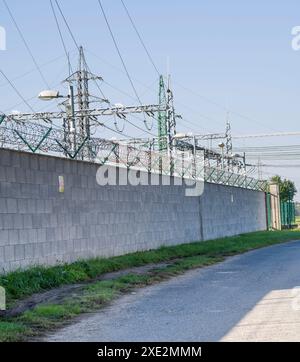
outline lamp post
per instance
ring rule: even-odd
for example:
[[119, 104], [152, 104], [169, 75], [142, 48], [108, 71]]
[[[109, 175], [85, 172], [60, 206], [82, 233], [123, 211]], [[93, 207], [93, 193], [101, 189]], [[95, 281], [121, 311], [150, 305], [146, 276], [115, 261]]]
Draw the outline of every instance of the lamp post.
[[74, 101], [74, 88], [71, 84], [69, 87], [69, 94], [66, 96], [61, 95], [59, 92], [60, 91], [52, 90], [45, 90], [39, 93], [38, 98], [41, 100], [45, 101], [49, 101], [60, 98], [65, 98], [69, 99], [69, 106], [71, 110], [71, 114], [74, 119], [75, 110]]
[[[66, 104], [65, 103], [67, 117], [66, 122], [67, 120], [67, 128], [68, 132], [65, 133], [69, 134], [69, 141], [71, 148], [72, 152], [76, 150], [76, 135], [75, 112], [74, 89], [73, 85], [69, 85], [69, 94], [66, 96], [60, 94], [59, 91], [53, 90], [45, 90], [41, 92], [38, 96], [39, 99], [45, 101], [50, 101], [55, 99], [64, 98], [68, 99], [70, 103]], [[66, 127], [64, 127], [65, 129], [66, 131]]]
[[221, 144], [220, 142], [218, 146], [221, 148], [222, 160], [221, 167], [222, 165], [222, 170], [224, 170], [224, 150], [225, 144], [222, 142]]

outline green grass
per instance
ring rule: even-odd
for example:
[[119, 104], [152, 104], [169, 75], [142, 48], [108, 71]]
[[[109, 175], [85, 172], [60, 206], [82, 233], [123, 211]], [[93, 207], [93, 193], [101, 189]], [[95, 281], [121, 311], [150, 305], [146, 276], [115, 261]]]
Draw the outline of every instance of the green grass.
[[256, 248], [290, 240], [300, 238], [300, 232], [296, 231], [275, 231], [273, 232], [261, 232], [246, 234], [234, 237], [220, 239], [203, 242], [198, 242], [168, 247], [163, 247], [156, 250], [135, 253], [122, 256], [105, 259], [96, 259], [85, 261], [79, 261], [69, 265], [61, 265], [53, 267], [34, 267], [25, 271], [16, 271], [0, 277], [0, 283], [6, 290], [8, 302], [29, 296], [35, 293], [65, 285], [90, 280], [105, 273], [142, 265], [167, 261], [177, 258], [183, 258], [198, 255], [225, 256], [244, 252]]
[[0, 321], [0, 341], [2, 342], [6, 342], [15, 341], [21, 339], [24, 335], [25, 333], [28, 334], [30, 333], [29, 328], [20, 323], [19, 323]]
[[[22, 316], [13, 319], [23, 327], [23, 338], [26, 336], [33, 336], [38, 335], [43, 331], [59, 326], [78, 315], [88, 312], [94, 311], [107, 304], [118, 296], [119, 296], [121, 292], [127, 291], [136, 286], [140, 286], [153, 283], [157, 279], [155, 276], [135, 275], [132, 274], [124, 276], [112, 281], [97, 281], [85, 287], [81, 295], [77, 295], [76, 297], [66, 299], [59, 305], [55, 304], [43, 305], [38, 306], [32, 310], [25, 312]], [[22, 335], [18, 334], [15, 340], [22, 340]], [[3, 341], [0, 335], [0, 341]]]
[[[300, 238], [300, 231], [276, 231], [272, 232], [258, 232], [214, 240], [161, 248], [154, 250], [105, 259], [95, 259], [87, 261], [81, 261], [68, 265], [63, 265], [52, 267], [35, 267], [25, 271], [17, 271], [0, 277], [0, 285], [6, 288], [9, 304], [17, 300], [45, 290], [82, 281], [90, 281], [92, 283], [86, 285], [80, 294], [64, 300], [58, 304], [40, 305], [18, 317], [0, 321], [0, 341], [21, 340], [27, 336], [37, 335], [46, 330], [62, 325], [67, 321], [82, 313], [98, 309], [117, 297], [120, 293], [125, 292], [135, 287], [140, 287], [157, 282], [190, 269], [209, 265], [222, 261], [225, 257], [245, 252], [254, 249]], [[129, 274], [113, 280], [101, 281], [93, 281], [91, 280], [105, 273], [153, 263], [165, 262], [174, 261], [171, 265], [164, 267], [158, 267], [151, 273], [139, 275]]]

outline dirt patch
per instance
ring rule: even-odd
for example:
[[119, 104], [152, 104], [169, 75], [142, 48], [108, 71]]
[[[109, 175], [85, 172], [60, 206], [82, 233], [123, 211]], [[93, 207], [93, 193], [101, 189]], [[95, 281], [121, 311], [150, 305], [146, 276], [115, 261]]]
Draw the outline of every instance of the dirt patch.
[[155, 264], [150, 264], [138, 267], [135, 267], [114, 272], [107, 273], [100, 276], [91, 280], [80, 283], [69, 285], [64, 286], [39, 293], [34, 294], [29, 297], [17, 302], [13, 307], [5, 311], [0, 311], [0, 316], [9, 318], [18, 316], [26, 311], [34, 309], [37, 305], [46, 304], [58, 303], [67, 298], [71, 298], [76, 296], [81, 293], [82, 289], [88, 285], [97, 281], [113, 280], [126, 275], [133, 274], [139, 275], [146, 274], [150, 274], [154, 270], [158, 268], [164, 268], [169, 266], [173, 264], [176, 260], [171, 261], [173, 262], [166, 262]]

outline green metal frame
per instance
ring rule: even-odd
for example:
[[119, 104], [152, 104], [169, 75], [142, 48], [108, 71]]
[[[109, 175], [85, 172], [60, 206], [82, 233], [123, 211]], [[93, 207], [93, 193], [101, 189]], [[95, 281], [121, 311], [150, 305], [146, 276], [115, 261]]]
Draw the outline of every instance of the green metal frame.
[[0, 126], [4, 120], [5, 120], [6, 116], [7, 115], [2, 114], [1, 116], [0, 114]]
[[75, 159], [85, 144], [89, 139], [89, 137], [86, 137], [85, 139], [78, 148], [75, 152], [76, 153], [72, 154], [68, 151], [68, 149], [63, 146], [57, 139], [55, 140], [60, 147], [66, 152], [71, 159]]
[[290, 201], [281, 201], [280, 204], [280, 212], [281, 222], [282, 226], [290, 228], [295, 224], [295, 204], [293, 201], [289, 200]]
[[30, 150], [34, 153], [39, 149], [42, 144], [48, 137], [52, 130], [52, 128], [49, 128], [47, 132], [45, 133], [40, 141], [37, 146], [33, 146], [23, 137], [19, 131], [15, 130], [14, 129], [14, 133], [18, 135], [18, 136]]

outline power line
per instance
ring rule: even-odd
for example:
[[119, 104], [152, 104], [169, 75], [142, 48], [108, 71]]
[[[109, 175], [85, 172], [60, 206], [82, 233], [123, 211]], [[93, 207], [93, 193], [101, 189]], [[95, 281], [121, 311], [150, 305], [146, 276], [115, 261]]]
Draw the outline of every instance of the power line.
[[[72, 30], [58, 2], [58, 0], [55, 0], [55, 2], [61, 15], [64, 22], [74, 43], [78, 51], [80, 51], [80, 48]], [[96, 79], [93, 79], [94, 82], [100, 93], [105, 100], [107, 100], [107, 98], [104, 94], [98, 83]], [[91, 71], [88, 65], [86, 64], [88, 70], [91, 74]], [[61, 38], [63, 41], [63, 37], [61, 31]]]
[[104, 124], [99, 122], [100, 121], [96, 121], [99, 125], [113, 132], [126, 137], [126, 138], [133, 139], [132, 137], [126, 134], [124, 134], [124, 133], [114, 129]]
[[[34, 68], [17, 76], [12, 78], [11, 81], [14, 81], [22, 78], [25, 77], [30, 74], [36, 71], [36, 68]], [[45, 66], [55, 62], [59, 60], [65, 56], [63, 55], [60, 56], [55, 58], [50, 60], [50, 61], [44, 63], [40, 66], [41, 68], [45, 67]], [[0, 83], [0, 87], [3, 87], [7, 85], [9, 83], [2, 83], [1, 85]]]
[[[66, 55], [69, 62], [68, 52], [59, 23], [53, 4], [53, 0], [50, 0], [50, 2], [52, 10], [56, 23], [63, 46]], [[122, 0], [122, 3], [126, 11], [128, 16], [138, 35], [142, 44], [144, 47], [150, 60], [152, 61], [154, 66], [156, 66], [155, 65], [150, 53], [145, 45], [141, 36], [136, 26], [135, 25], [133, 20], [124, 2]], [[78, 44], [75, 37], [59, 4], [57, 0], [55, 0], [55, 2], [61, 15], [70, 34], [76, 46], [78, 48]], [[115, 40], [115, 44], [123, 61], [124, 69], [127, 70], [127, 75], [128, 73], [129, 77], [133, 85], [133, 82], [130, 76], [126, 66], [125, 62], [117, 45], [116, 41]], [[99, 90], [104, 97], [105, 99], [105, 97], [102, 91], [97, 82], [95, 82]], [[33, 57], [32, 53], [29, 48], [23, 36], [23, 40], [26, 44], [29, 51], [32, 56]], [[12, 17], [19, 32], [21, 32], [14, 18]], [[140, 102], [141, 103], [140, 99], [135, 88], [136, 87], [134, 87], [136, 95]], [[141, 129], [137, 125], [136, 128]], [[11, 15], [12, 15], [10, 9], [7, 10], [9, 10]], [[106, 14], [104, 14], [106, 18], [107, 21], [107, 19]], [[147, 132], [148, 133], [152, 135], [154, 134]], [[114, 34], [111, 31], [112, 35]], [[37, 65], [37, 62], [34, 63]], [[47, 86], [49, 86], [48, 83]]]
[[104, 18], [108, 29], [116, 49], [122, 64], [127, 76], [130, 83], [138, 101], [142, 106], [142, 103], [134, 84], [132, 79], [129, 73], [128, 69], [126, 65], [123, 57], [120, 50], [113, 32], [109, 22], [102, 4], [100, 0], [98, 0], [98, 3], [102, 12]]
[[[230, 112], [230, 113], [246, 120], [249, 122], [258, 124], [259, 126], [264, 127], [261, 122], [258, 121], [248, 116], [242, 114], [225, 106], [206, 97], [201, 95], [194, 91], [188, 88], [177, 82], [174, 82], [183, 89], [197, 97], [198, 97], [211, 104], [223, 110], [223, 111]], [[276, 131], [276, 130], [269, 127], [267, 128], [269, 128], [272, 130]]]
[[32, 112], [35, 112], [33, 108], [22, 95], [15, 86], [9, 79], [6, 75], [1, 69], [0, 72], [2, 75], [14, 90], [20, 98], [28, 107]]
[[[0, 72], [2, 75], [10, 85], [16, 93], [20, 98], [22, 101], [22, 103], [25, 103], [32, 112], [35, 113], [35, 111], [32, 106], [28, 103], [28, 99], [27, 101], [18, 90], [16, 87], [10, 80], [2, 70], [0, 68]], [[52, 127], [54, 127], [60, 129], [60, 127], [58, 127], [53, 124], [52, 123]], [[4, 114], [7, 112], [5, 111], [6, 112], [1, 112]], [[49, 121], [47, 120], [43, 120], [47, 122]], [[33, 99], [34, 97], [30, 98]]]
[[[128, 98], [136, 99], [128, 93], [115, 86], [110, 83], [106, 81], [103, 82], [108, 85], [108, 86], [124, 95], [130, 97]], [[182, 116], [181, 121], [195, 126], [196, 124], [190, 121], [183, 117]], [[187, 126], [186, 125], [184, 126], [192, 131], [196, 130], [195, 129]], [[157, 121], [157, 118], [153, 117], [152, 118]], [[135, 117], [136, 119], [140, 119], [136, 116]], [[157, 127], [154, 128], [157, 130]], [[144, 86], [147, 88], [149, 87]], [[206, 118], [208, 119], [207, 116]]]
[[123, 6], [134, 29], [145, 51], [149, 59], [158, 75], [160, 76], [160, 73], [151, 55], [144, 42], [140, 33], [137, 28], [131, 15], [128, 9], [123, 0], [121, 0], [121, 2]]
[[[58, 0], [55, 0], [55, 2], [64, 22], [75, 45], [78, 51], [80, 51], [80, 48], [77, 41], [65, 16], [58, 2]], [[68, 60], [68, 64], [71, 66], [69, 58], [69, 55], [66, 49], [65, 43], [59, 24], [53, 5], [52, 0], [50, 0], [52, 9], [53, 9], [53, 13], [59, 31], [60, 37], [64, 47]], [[104, 99], [107, 99], [104, 94], [102, 90], [98, 84], [96, 79], [93, 79], [94, 82], [100, 93]], [[86, 64], [88, 71], [91, 72], [90, 69], [87, 64]]]
[[274, 137], [291, 136], [300, 136], [300, 132], [298, 131], [294, 132], [282, 132], [263, 134], [258, 134], [240, 135], [233, 135], [232, 138], [238, 139], [253, 138], [257, 138]]
[[260, 165], [263, 167], [278, 168], [299, 168], [300, 166], [300, 164], [291, 165], [291, 164], [282, 165], [270, 164], [264, 164]]
[[[97, 88], [102, 96], [104, 100], [106, 100], [109, 105], [110, 103], [110, 101], [109, 101], [100, 87], [97, 81], [98, 80], [93, 78], [95, 84]], [[89, 66], [86, 64], [88, 71], [91, 73]]]
[[[112, 64], [106, 60], [100, 57], [89, 49], [87, 49], [87, 53], [88, 52], [93, 56], [109, 66], [113, 69], [114, 69], [124, 74], [124, 71], [123, 71], [118, 67]], [[189, 109], [194, 112], [197, 112], [197, 116], [201, 117], [201, 118], [221, 124], [221, 123], [210, 117], [202, 114], [199, 114], [198, 111], [197, 111], [186, 105], [181, 102], [177, 101], [177, 103], [188, 109]], [[115, 90], [122, 94], [123, 94], [134, 100], [136, 99], [135, 97], [108, 82], [104, 80], [103, 82], [110, 87]], [[133, 79], [145, 88], [151, 91], [153, 91], [154, 90], [139, 80], [133, 77]], [[181, 121], [187, 123], [188, 123], [197, 127], [200, 127], [195, 123], [189, 120], [189, 122], [186, 118], [182, 118]], [[193, 131], [195, 131], [199, 132], [199, 128], [193, 128], [186, 126], [188, 128]], [[154, 119], [157, 121], [156, 117]]]
[[142, 104], [138, 94], [128, 70], [122, 55], [121, 53], [115, 37], [112, 31], [112, 29], [109, 22], [103, 7], [101, 2], [102, 1], [98, 0], [98, 3], [102, 12], [104, 18], [108, 29], [114, 44], [125, 71], [129, 81], [136, 96], [136, 97], [140, 104]]
[[[200, 113], [196, 110], [191, 107], [186, 105], [179, 101], [177, 101], [178, 104], [189, 110], [197, 113], [197, 117], [198, 117], [202, 118], [211, 122], [215, 122], [221, 125], [221, 122], [209, 116]], [[91, 50], [87, 49], [87, 53], [88, 52], [97, 59], [98, 59], [105, 64], [123, 74], [124, 74], [124, 71], [118, 67], [114, 65], [105, 59], [104, 59], [93, 52]], [[192, 128], [190, 127], [185, 125], [185, 127], [193, 131], [195, 131], [199, 133], [199, 125], [194, 122], [183, 117], [180, 122], [187, 123], [197, 128]], [[135, 97], [115, 86], [104, 80], [104, 83], [108, 85], [110, 87], [134, 100], [135, 100]], [[142, 82], [134, 77], [132, 77], [134, 80], [145, 88], [150, 90], [153, 91], [150, 87], [146, 85]], [[156, 117], [154, 119], [157, 121]], [[223, 125], [224, 127], [225, 123], [225, 121]], [[209, 132], [207, 129], [205, 131]]]
[[[179, 101], [177, 101], [177, 103], [185, 108], [191, 110], [189, 111], [195, 112], [197, 113], [197, 117], [198, 117], [202, 118], [211, 122], [213, 122], [217, 123], [221, 125], [221, 122], [216, 120], [213, 118], [211, 118], [211, 117], [198, 112], [199, 111], [192, 108], [191, 107], [186, 105]], [[199, 126], [194, 123], [194, 125], [198, 127]], [[224, 121], [223, 127], [225, 126], [225, 122]], [[192, 123], [191, 121], [190, 123]], [[198, 132], [198, 129], [197, 130]]]
[[259, 149], [276, 149], [281, 148], [279, 149], [292, 148], [300, 148], [300, 145], [298, 144], [293, 144], [291, 145], [275, 145], [257, 146], [251, 146], [239, 147], [242, 149], [252, 150]]
[[[156, 137], [156, 135], [138, 126], [132, 122], [130, 121], [126, 118], [125, 121], [127, 122], [136, 128], [154, 137]], [[140, 120], [142, 119], [139, 119], [136, 115], [135, 118]], [[133, 117], [135, 116], [133, 115], [132, 115]]]
[[[77, 41], [67, 20], [58, 2], [58, 0], [55, 0], [55, 2], [58, 8], [64, 22], [69, 32], [74, 43], [78, 50], [80, 49], [80, 48]], [[150, 134], [151, 136], [155, 136], [155, 135], [142, 129], [138, 126], [134, 124], [126, 119], [127, 122], [138, 129]], [[94, 80], [95, 82], [95, 84], [103, 97], [103, 98], [107, 99], [104, 94], [96, 80]], [[86, 65], [88, 70], [90, 71], [90, 69], [86, 63]], [[112, 104], [108, 101], [108, 102], [110, 105]], [[109, 130], [113, 130], [113, 131], [115, 130], [111, 129]], [[121, 132], [116, 132], [119, 133]]]
[[14, 24], [22, 40], [36, 67], [42, 79], [48, 88], [50, 88], [49, 84], [43, 74], [32, 52], [23, 34], [18, 25], [16, 20], [13, 15], [10, 9], [5, 0], [3, 0], [3, 2]]
[[66, 46], [62, 33], [57, 16], [54, 7], [53, 2], [54, 1], [50, 0], [50, 4], [54, 18], [55, 18], [56, 25], [58, 30], [61, 41], [64, 49], [68, 64], [69, 68], [69, 73], [73, 73], [72, 66], [70, 60], [69, 53]]
[[[8, 111], [23, 104], [24, 103], [23, 101], [18, 103], [17, 103], [9, 107], [5, 110], [5, 112], [9, 112]], [[28, 102], [34, 99], [37, 99], [36, 94], [30, 97], [31, 98], [26, 98], [26, 102]], [[61, 85], [61, 81], [60, 81], [57, 83], [49, 85], [52, 87], [56, 87], [60, 85]], [[17, 78], [10, 79], [10, 80], [12, 84], [12, 81], [17, 79], [20, 77], [15, 77]], [[12, 85], [8, 82], [6, 84]], [[38, 102], [34, 102], [35, 105]]]
[[[109, 66], [113, 69], [114, 69], [124, 74], [124, 72], [118, 67], [112, 64], [106, 60], [100, 57], [89, 49], [86, 50], [93, 56]], [[200, 114], [189, 106], [186, 105], [181, 102], [177, 101], [177, 103], [188, 109], [189, 109], [194, 112], [197, 112], [197, 116], [210, 121], [216, 122], [220, 124], [222, 123], [218, 122], [214, 119], [208, 116], [206, 116], [202, 114]], [[123, 94], [134, 100], [135, 100], [135, 97], [108, 82], [104, 80], [103, 82], [110, 87], [115, 90], [122, 94]], [[198, 128], [193, 128], [186, 126], [185, 127], [193, 131], [195, 131], [199, 132], [198, 124], [189, 120], [189, 122], [186, 118], [182, 117], [181, 121], [192, 125]], [[146, 85], [144, 83], [137, 79], [133, 77], [133, 79], [147, 89], [153, 91], [153, 89]], [[156, 117], [154, 119], [157, 121]]]
[[55, 0], [55, 2], [60, 13], [69, 32], [73, 41], [79, 51], [80, 48], [71, 29], [69, 25], [61, 8], [58, 2], [58, 0]]
[[[105, 59], [96, 54], [92, 51], [89, 49], [85, 49], [85, 51], [86, 51], [92, 55], [94, 57], [103, 63], [107, 65], [113, 69], [118, 71], [119, 72], [123, 74], [127, 74], [124, 71], [117, 66], [111, 63]], [[150, 87], [135, 77], [133, 76], [130, 77], [135, 81], [135, 82], [140, 84], [142, 86], [147, 89], [150, 89]], [[129, 96], [131, 97], [134, 99], [136, 99], [132, 97], [133, 96]], [[158, 79], [157, 82], [158, 84]]]
[[[131, 95], [115, 86], [105, 81], [103, 82], [113, 89], [133, 99], [135, 98], [131, 96]], [[142, 129], [128, 121], [126, 118], [125, 121], [127, 121], [137, 128], [138, 128], [144, 132], [145, 132], [151, 135], [152, 136], [156, 137], [157, 136], [152, 133]], [[144, 121], [141, 119], [137, 116], [133, 114], [131, 116], [141, 121]], [[157, 121], [158, 120], [154, 117], [152, 117], [153, 119]], [[154, 128], [157, 130], [157, 129], [156, 125]]]

